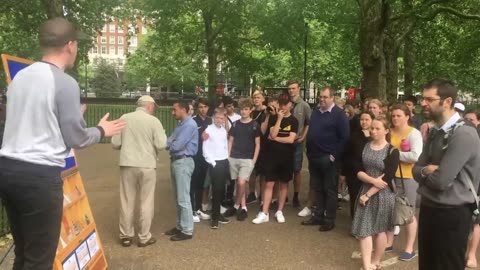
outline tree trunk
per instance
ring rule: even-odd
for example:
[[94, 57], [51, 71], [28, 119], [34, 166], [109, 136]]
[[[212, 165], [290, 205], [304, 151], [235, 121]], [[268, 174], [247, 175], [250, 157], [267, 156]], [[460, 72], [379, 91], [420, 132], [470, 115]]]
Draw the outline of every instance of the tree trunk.
[[398, 59], [399, 49], [392, 38], [386, 37], [384, 41], [384, 49], [386, 68], [386, 81], [387, 89], [386, 87], [387, 95], [387, 100], [391, 102], [397, 101], [398, 85]]
[[207, 11], [202, 12], [205, 26], [206, 44], [206, 48], [205, 46], [208, 62], [208, 96], [211, 101], [215, 97], [216, 89], [216, 82], [217, 62], [217, 58], [215, 46], [215, 34], [213, 30], [213, 15]]
[[414, 75], [415, 55], [414, 46], [412, 38], [412, 34], [410, 34], [406, 36], [404, 43], [404, 88], [405, 96], [409, 96], [414, 94], [413, 87], [414, 89]]
[[42, 0], [44, 6], [46, 11], [47, 17], [49, 19], [55, 18], [58, 17], [64, 17], [63, 6], [63, 0]]
[[360, 53], [360, 60], [362, 68], [362, 79], [361, 86], [363, 90], [363, 98], [371, 97], [384, 99], [386, 95], [386, 68], [384, 51], [383, 47], [385, 23], [386, 19], [386, 6], [382, 0], [359, 0], [360, 10], [359, 18], [360, 22], [359, 31]]

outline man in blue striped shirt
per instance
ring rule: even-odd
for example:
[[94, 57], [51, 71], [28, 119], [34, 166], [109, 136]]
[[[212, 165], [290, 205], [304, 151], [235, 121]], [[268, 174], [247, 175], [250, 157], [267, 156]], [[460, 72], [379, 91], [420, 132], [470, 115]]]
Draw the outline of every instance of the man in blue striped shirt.
[[197, 124], [189, 114], [189, 104], [180, 101], [173, 104], [172, 114], [179, 123], [167, 141], [167, 149], [170, 153], [171, 159], [171, 178], [177, 209], [177, 220], [176, 227], [164, 233], [169, 236], [172, 241], [179, 241], [191, 239], [193, 236], [193, 223], [192, 208], [190, 198], [190, 190], [191, 178], [195, 165], [192, 157], [197, 154], [198, 146], [198, 137]]

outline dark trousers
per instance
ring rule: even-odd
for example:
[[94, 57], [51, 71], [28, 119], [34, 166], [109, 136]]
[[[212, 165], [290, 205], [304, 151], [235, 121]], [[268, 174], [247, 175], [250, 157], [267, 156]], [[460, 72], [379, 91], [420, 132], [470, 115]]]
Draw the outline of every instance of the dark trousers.
[[[229, 207], [234, 206], [232, 205], [228, 205], [232, 203], [234, 191], [235, 191], [235, 186], [236, 182], [235, 179], [229, 179], [228, 184], [226, 188], [225, 200], [226, 198], [226, 205], [224, 206]], [[228, 175], [227, 178], [230, 178], [230, 174], [228, 171]]]
[[193, 172], [191, 181], [190, 194], [193, 213], [201, 209], [203, 193], [203, 188], [205, 180], [208, 167], [208, 163], [207, 163], [202, 155], [198, 156], [198, 155], [194, 157], [195, 168]]
[[61, 177], [61, 168], [48, 166], [37, 165], [23, 162], [0, 158], [0, 196], [5, 206], [15, 246], [15, 253], [14, 270], [52, 270], [59, 240], [63, 207], [63, 183]]
[[210, 165], [210, 174], [212, 183], [212, 220], [218, 220], [220, 213], [220, 206], [224, 196], [225, 190], [225, 184], [229, 177], [229, 164], [227, 159], [223, 160], [217, 160], [214, 168]]
[[436, 208], [425, 206], [423, 203], [420, 208], [418, 237], [419, 259], [419, 270], [465, 270], [465, 257], [469, 232], [472, 222], [472, 210], [467, 206], [463, 206], [451, 208]]
[[338, 194], [337, 186], [338, 186], [336, 174], [337, 174], [335, 163], [331, 161], [328, 154], [327, 154], [317, 158], [309, 158], [309, 168], [312, 186], [315, 193], [316, 208], [314, 217], [319, 220], [328, 224], [333, 224], [335, 223], [337, 207]]
[[355, 206], [355, 205], [362, 183], [357, 177], [352, 174], [348, 175], [346, 175], [346, 181], [348, 189], [350, 200], [350, 213], [352, 220], [354, 216]]

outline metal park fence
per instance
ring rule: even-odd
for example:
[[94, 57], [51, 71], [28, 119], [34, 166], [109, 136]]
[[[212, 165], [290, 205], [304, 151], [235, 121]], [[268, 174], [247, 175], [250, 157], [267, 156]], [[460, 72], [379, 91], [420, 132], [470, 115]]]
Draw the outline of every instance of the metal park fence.
[[[85, 121], [87, 122], [87, 126], [92, 127], [96, 126], [101, 118], [107, 113], [110, 113], [109, 119], [113, 120], [118, 118], [127, 113], [135, 111], [137, 105], [123, 104], [87, 104], [87, 110], [84, 115]], [[171, 113], [171, 107], [161, 107], [157, 108], [155, 116], [160, 120], [166, 132], [167, 136], [171, 134], [176, 125], [176, 121], [173, 117]], [[109, 143], [110, 139], [102, 139], [102, 143]]]

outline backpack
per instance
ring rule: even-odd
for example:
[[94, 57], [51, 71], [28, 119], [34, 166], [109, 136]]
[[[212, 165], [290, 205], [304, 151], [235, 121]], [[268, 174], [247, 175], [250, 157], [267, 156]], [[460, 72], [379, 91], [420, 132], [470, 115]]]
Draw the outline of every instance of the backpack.
[[[470, 123], [461, 118], [452, 126], [448, 129], [444, 136], [443, 141], [443, 145], [442, 150], [445, 151], [448, 147], [448, 141], [449, 139], [455, 132], [459, 127], [466, 125], [473, 127]], [[462, 176], [468, 179], [468, 184], [469, 188], [473, 195], [475, 200], [475, 204], [473, 207], [473, 214], [477, 217], [480, 213], [479, 209], [480, 207], [480, 200], [478, 196], [477, 191], [474, 186], [472, 179], [466, 174]], [[460, 171], [459, 175], [462, 174], [462, 171]]]

